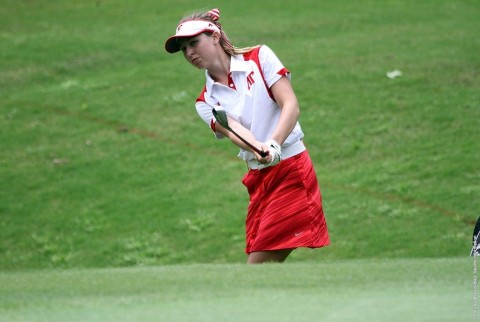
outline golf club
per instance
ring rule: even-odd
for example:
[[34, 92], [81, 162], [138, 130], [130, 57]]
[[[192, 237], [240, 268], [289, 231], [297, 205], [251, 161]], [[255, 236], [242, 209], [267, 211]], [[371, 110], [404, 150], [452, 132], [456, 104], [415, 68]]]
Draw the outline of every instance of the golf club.
[[217, 110], [214, 108], [212, 108], [212, 112], [215, 118], [220, 125], [231, 132], [244, 143], [251, 148], [257, 153], [261, 156], [264, 157], [268, 155], [270, 153], [267, 151], [262, 151], [258, 149], [248, 142], [238, 134], [232, 129], [229, 127], [228, 122], [227, 114], [226, 114], [225, 110]]

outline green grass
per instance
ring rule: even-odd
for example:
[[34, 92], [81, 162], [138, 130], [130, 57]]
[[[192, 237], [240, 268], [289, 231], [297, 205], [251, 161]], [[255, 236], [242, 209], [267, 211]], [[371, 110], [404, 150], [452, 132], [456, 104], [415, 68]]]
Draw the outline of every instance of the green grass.
[[157, 267], [17, 272], [0, 272], [0, 321], [18, 322], [23, 321], [180, 321], [326, 321], [331, 322], [394, 321], [467, 321], [473, 318], [472, 260], [467, 258], [442, 259], [342, 260], [323, 263], [287, 263], [283, 265], [268, 264], [259, 266], [249, 266], [242, 264], [169, 265]]
[[[200, 6], [196, 1], [7, 1], [0, 8], [0, 187], [0, 270], [9, 271], [45, 268], [84, 268], [196, 263], [244, 263], [244, 220], [248, 197], [240, 181], [247, 167], [236, 158], [236, 148], [227, 142], [216, 142], [192, 106], [204, 83], [203, 72], [192, 69], [180, 55], [167, 55], [162, 43], [173, 32], [180, 16]], [[233, 43], [241, 47], [266, 42], [290, 70], [301, 108], [301, 122], [322, 190], [332, 246], [315, 252], [303, 250], [292, 255], [293, 262], [335, 260], [351, 258], [400, 258], [455, 257], [468, 255], [473, 227], [480, 210], [480, 140], [479, 23], [480, 6], [477, 1], [309, 1], [257, 1], [202, 3], [202, 7], [220, 6], [223, 24]], [[391, 80], [384, 75], [395, 68], [401, 70], [404, 76]]]

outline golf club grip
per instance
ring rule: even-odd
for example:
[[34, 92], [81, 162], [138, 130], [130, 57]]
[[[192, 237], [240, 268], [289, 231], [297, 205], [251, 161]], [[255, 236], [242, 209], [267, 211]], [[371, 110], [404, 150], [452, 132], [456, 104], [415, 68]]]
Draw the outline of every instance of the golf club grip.
[[259, 151], [258, 154], [259, 152], [260, 156], [265, 157], [269, 154], [269, 151]]

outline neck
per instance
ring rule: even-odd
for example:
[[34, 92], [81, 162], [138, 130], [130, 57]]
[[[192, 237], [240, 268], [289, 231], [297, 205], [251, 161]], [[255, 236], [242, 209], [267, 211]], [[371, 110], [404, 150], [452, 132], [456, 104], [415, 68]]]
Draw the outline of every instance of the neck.
[[208, 73], [213, 80], [217, 82], [221, 83], [225, 85], [228, 85], [228, 76], [230, 72], [230, 55], [223, 51], [223, 48], [222, 50], [218, 57], [219, 57], [215, 62], [209, 69], [208, 67]]

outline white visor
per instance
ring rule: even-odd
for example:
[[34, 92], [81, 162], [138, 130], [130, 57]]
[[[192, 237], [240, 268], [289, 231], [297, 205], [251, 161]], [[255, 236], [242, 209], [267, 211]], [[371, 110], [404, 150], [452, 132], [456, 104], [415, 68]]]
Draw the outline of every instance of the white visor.
[[190, 20], [180, 24], [176, 30], [176, 34], [167, 39], [165, 43], [165, 48], [167, 52], [172, 53], [178, 52], [180, 49], [180, 45], [177, 40], [179, 38], [187, 38], [196, 36], [204, 32], [216, 32], [220, 33], [219, 28], [213, 23], [208, 21], [202, 20]]

